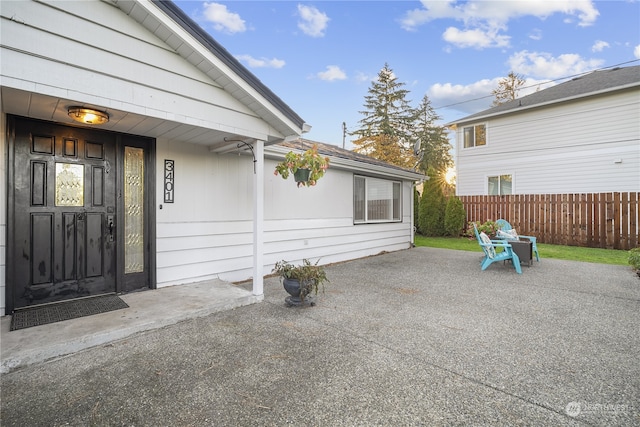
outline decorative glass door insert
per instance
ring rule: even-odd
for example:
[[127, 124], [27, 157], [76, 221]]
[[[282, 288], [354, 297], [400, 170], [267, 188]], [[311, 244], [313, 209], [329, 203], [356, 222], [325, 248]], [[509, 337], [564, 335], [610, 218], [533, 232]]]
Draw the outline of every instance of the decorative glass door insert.
[[124, 269], [125, 274], [143, 272], [144, 268], [144, 156], [144, 150], [140, 148], [130, 147], [125, 147], [124, 154], [124, 209], [125, 241], [124, 254], [125, 262]]
[[56, 178], [55, 181], [55, 206], [63, 206], [84, 207], [84, 164], [55, 163], [55, 169]]

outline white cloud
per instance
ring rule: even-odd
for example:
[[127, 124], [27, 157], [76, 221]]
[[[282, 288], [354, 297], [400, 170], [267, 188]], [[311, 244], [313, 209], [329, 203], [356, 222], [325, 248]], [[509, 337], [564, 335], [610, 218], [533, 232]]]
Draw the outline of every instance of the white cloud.
[[[449, 83], [439, 84], [432, 85], [427, 92], [427, 94], [433, 105], [439, 109], [446, 108], [458, 111], [467, 114], [472, 114], [491, 107], [494, 97], [491, 92], [498, 87], [500, 80], [507, 76], [502, 76], [491, 79], [485, 79], [466, 85], [453, 84]], [[518, 97], [522, 97], [554, 85], [556, 83], [550, 83], [546, 80], [539, 80], [527, 78], [518, 93]]]
[[433, 85], [428, 89], [427, 94], [434, 107], [441, 108], [448, 106], [452, 109], [460, 111], [467, 114], [471, 114], [490, 107], [493, 99], [489, 97], [491, 91], [497, 87], [499, 79], [495, 79], [485, 79], [466, 85], [446, 83], [442, 84], [438, 83]]
[[355, 77], [356, 82], [360, 83], [369, 82], [373, 81], [377, 76], [375, 76], [373, 77], [365, 73], [361, 72], [357, 72], [356, 76]]
[[603, 60], [595, 59], [585, 59], [577, 54], [564, 54], [554, 57], [550, 54], [545, 52], [530, 52], [525, 50], [516, 53], [511, 56], [508, 61], [511, 70], [519, 74], [534, 77], [545, 79], [554, 79], [582, 73], [595, 69], [603, 65]]
[[606, 48], [610, 47], [609, 43], [605, 42], [606, 41], [597, 40], [592, 47], [592, 51], [595, 52], [599, 52], [603, 51], [604, 48]]
[[320, 37], [324, 36], [324, 31], [326, 30], [329, 19], [327, 15], [323, 12], [320, 12], [316, 7], [302, 5], [298, 5], [298, 12], [301, 19], [300, 19], [297, 26], [306, 34], [313, 37]]
[[639, 59], [640, 59], [640, 45], [637, 45], [634, 49], [634, 56]]
[[274, 68], [278, 69], [284, 67], [286, 61], [274, 58], [270, 59], [266, 58], [255, 58], [249, 55], [237, 55], [236, 58], [241, 61], [245, 62], [250, 68]]
[[317, 73], [317, 77], [325, 81], [345, 80], [347, 77], [345, 71], [341, 70], [339, 66], [334, 65], [330, 65], [326, 67], [326, 71], [320, 72]]
[[482, 49], [482, 48], [499, 47], [509, 47], [510, 36], [500, 35], [494, 30], [485, 31], [481, 29], [461, 30], [450, 26], [443, 34], [443, 39], [448, 42], [461, 48], [472, 47]]
[[524, 16], [533, 16], [543, 19], [556, 13], [560, 13], [579, 18], [579, 26], [587, 26], [593, 24], [598, 17], [599, 13], [591, 0], [565, 0], [543, 1], [494, 1], [472, 0], [468, 1], [448, 0], [422, 0], [422, 8], [408, 11], [401, 21], [402, 29], [413, 30], [418, 26], [432, 20], [445, 18], [463, 21], [468, 25], [476, 23], [503, 25], [512, 19]]
[[535, 28], [537, 29], [533, 29], [529, 34], [529, 38], [537, 41], [542, 39], [542, 30]]
[[[563, 14], [579, 20], [578, 25], [585, 26], [592, 25], [600, 14], [591, 0], [519, 1], [493, 1], [471, 0], [465, 2], [456, 0], [422, 0], [422, 8], [407, 11], [400, 21], [401, 27], [408, 31], [413, 31], [419, 26], [430, 21], [438, 19], [452, 19], [464, 23], [464, 29], [449, 27], [443, 35], [444, 39], [459, 47], [490, 48], [500, 48], [508, 46], [510, 37], [499, 33], [506, 31], [510, 20], [525, 16], [533, 16], [542, 19], [557, 13]], [[539, 31], [535, 31], [529, 36], [536, 40], [540, 37]]]
[[[509, 59], [507, 64], [510, 70], [525, 77], [525, 83], [517, 94], [519, 98], [547, 88], [557, 84], [551, 79], [559, 79], [591, 71], [602, 66], [604, 61], [597, 59], [586, 59], [577, 54], [565, 54], [555, 57], [548, 53], [523, 50], [512, 55]], [[499, 86], [499, 81], [507, 76], [501, 76], [490, 79], [485, 79], [465, 85], [446, 83], [439, 83], [431, 86], [427, 93], [434, 106], [440, 109], [445, 108], [458, 111], [464, 114], [472, 114], [491, 107], [494, 98], [491, 92]], [[635, 48], [635, 55], [640, 58], [640, 45]]]
[[229, 11], [226, 6], [218, 3], [204, 3], [204, 15], [206, 20], [214, 24], [214, 30], [231, 34], [246, 31], [245, 21], [241, 19], [240, 15]]

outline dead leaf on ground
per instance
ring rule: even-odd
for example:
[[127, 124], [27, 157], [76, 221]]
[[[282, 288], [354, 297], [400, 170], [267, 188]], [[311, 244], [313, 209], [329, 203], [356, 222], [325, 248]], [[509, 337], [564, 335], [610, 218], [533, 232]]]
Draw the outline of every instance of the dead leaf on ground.
[[408, 288], [395, 288], [396, 291], [401, 294], [406, 295], [411, 295], [416, 294], [420, 292], [418, 289]]

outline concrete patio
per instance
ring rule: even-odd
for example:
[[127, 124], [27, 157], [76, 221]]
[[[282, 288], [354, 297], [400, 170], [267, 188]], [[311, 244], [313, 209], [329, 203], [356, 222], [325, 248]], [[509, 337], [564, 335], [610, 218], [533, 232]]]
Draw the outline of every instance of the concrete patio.
[[[425, 248], [416, 248], [330, 266], [327, 271], [331, 282], [314, 308], [287, 308], [284, 303], [285, 293], [277, 278], [267, 278], [264, 302], [235, 308], [223, 302], [196, 298], [198, 309], [182, 311], [182, 318], [167, 322], [169, 308], [181, 305], [170, 292], [155, 291], [125, 296], [129, 309], [30, 329], [39, 337], [26, 362], [20, 362], [20, 344], [5, 352], [5, 346], [26, 330], [10, 332], [3, 318], [2, 341], [3, 368], [10, 372], [2, 375], [2, 425], [93, 425], [180, 426], [311, 425], [325, 426], [382, 425], [624, 425], [640, 425], [640, 279], [627, 267], [543, 259], [519, 275], [508, 265], [494, 264], [481, 273], [478, 253]], [[98, 328], [89, 335], [108, 337], [84, 350], [77, 346], [81, 326], [94, 322]], [[52, 356], [46, 348], [59, 347], [64, 340], [77, 344], [68, 355], [42, 362]], [[213, 285], [229, 290], [230, 299], [248, 297], [250, 286]], [[136, 331], [132, 324], [148, 322], [153, 313], [160, 313], [156, 324]], [[135, 300], [153, 294], [154, 303]]]

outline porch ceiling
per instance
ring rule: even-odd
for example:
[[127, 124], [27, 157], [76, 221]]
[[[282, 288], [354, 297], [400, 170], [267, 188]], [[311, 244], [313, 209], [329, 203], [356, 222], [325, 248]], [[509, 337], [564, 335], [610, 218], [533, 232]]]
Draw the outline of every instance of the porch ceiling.
[[[178, 142], [190, 143], [208, 146], [211, 151], [224, 151], [236, 147], [238, 138], [250, 142], [249, 138], [235, 134], [189, 124], [122, 111], [111, 109], [107, 109], [110, 119], [108, 123], [98, 126], [92, 126], [92, 128], [155, 138], [165, 138]], [[68, 116], [67, 111], [68, 107], [78, 105], [89, 108], [93, 108], [104, 111], [104, 107], [46, 95], [29, 92], [7, 87], [1, 87], [2, 105], [2, 111], [9, 114], [73, 125], [80, 125]], [[237, 140], [228, 142], [224, 140]]]

